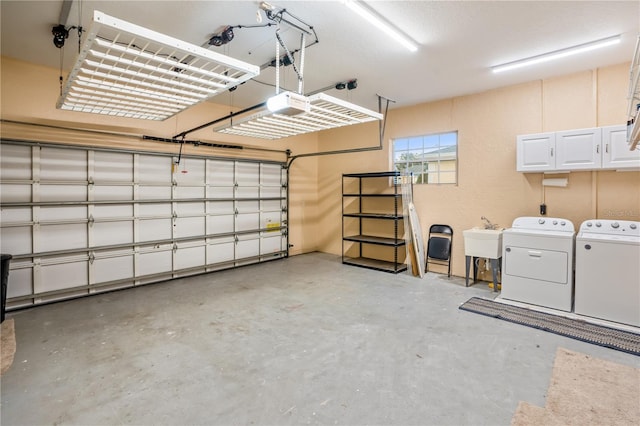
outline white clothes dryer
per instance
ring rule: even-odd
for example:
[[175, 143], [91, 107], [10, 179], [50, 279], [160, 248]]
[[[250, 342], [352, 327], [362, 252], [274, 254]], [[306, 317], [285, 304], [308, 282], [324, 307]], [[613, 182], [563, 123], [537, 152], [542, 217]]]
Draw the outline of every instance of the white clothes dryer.
[[634, 326], [640, 327], [640, 222], [593, 219], [583, 222], [576, 238], [575, 308], [574, 313]]
[[531, 217], [520, 217], [515, 219], [511, 227], [503, 232], [502, 277], [502, 288], [500, 298], [570, 312], [573, 306], [573, 277], [575, 230], [573, 223], [569, 220], [561, 218]]

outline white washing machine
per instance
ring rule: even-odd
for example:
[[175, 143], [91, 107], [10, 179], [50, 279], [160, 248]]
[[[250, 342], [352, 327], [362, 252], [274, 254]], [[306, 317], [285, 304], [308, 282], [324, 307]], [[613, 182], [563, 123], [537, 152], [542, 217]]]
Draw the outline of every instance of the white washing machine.
[[570, 312], [572, 308], [573, 298], [573, 277], [575, 230], [573, 223], [567, 219], [539, 217], [520, 217], [515, 219], [511, 227], [503, 232], [502, 275], [502, 288], [500, 298]]
[[620, 323], [640, 327], [640, 222], [629, 221], [599, 220], [583, 221], [576, 239], [575, 313], [583, 315]]

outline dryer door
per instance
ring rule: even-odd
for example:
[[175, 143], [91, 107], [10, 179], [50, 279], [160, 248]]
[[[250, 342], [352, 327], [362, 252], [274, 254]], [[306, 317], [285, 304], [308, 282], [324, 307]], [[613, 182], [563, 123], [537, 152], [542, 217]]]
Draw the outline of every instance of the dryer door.
[[510, 246], [505, 247], [504, 270], [504, 274], [512, 276], [560, 284], [567, 284], [569, 280], [568, 259], [568, 253], [565, 252], [533, 248]]

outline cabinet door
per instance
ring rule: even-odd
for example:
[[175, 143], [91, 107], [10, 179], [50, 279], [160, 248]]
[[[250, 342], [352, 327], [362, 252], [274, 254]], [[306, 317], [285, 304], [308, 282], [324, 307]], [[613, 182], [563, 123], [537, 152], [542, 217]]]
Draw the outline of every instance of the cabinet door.
[[640, 168], [640, 150], [630, 150], [627, 141], [627, 130], [625, 125], [620, 125], [616, 126], [602, 127], [602, 144], [604, 147], [602, 168], [609, 169]]
[[517, 136], [517, 171], [522, 172], [540, 172], [549, 171], [555, 169], [555, 132], [524, 135]]
[[601, 151], [601, 137], [602, 133], [600, 128], [591, 128], [587, 129], [582, 129], [556, 132], [556, 170], [587, 170], [601, 167], [601, 160], [602, 156]]

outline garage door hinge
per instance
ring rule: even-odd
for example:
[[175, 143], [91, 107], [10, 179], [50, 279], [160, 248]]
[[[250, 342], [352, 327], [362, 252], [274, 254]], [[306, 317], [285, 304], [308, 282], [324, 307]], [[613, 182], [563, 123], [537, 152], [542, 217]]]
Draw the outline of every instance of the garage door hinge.
[[94, 215], [90, 215], [88, 219], [89, 226], [92, 227], [95, 222], [95, 220], [93, 216]]
[[174, 187], [178, 185], [177, 180], [173, 179], [172, 180], [172, 186], [174, 186]]
[[173, 245], [173, 249], [172, 249], [174, 253], [177, 252], [178, 248], [177, 243], [174, 243]]
[[172, 217], [174, 220], [178, 218], [177, 212], [173, 211], [172, 213]]
[[94, 252], [90, 252], [89, 255], [88, 260], [89, 258], [89, 263], [92, 264], [93, 264], [94, 260], [95, 260], [95, 256]]
[[236, 245], [239, 241], [238, 236], [236, 235], [234, 237]]
[[239, 212], [237, 208], [235, 208], [235, 213], [234, 211], [236, 217], [237, 215], [238, 217]]
[[94, 185], [95, 183], [92, 177], [89, 177], [88, 181], [88, 185]]

